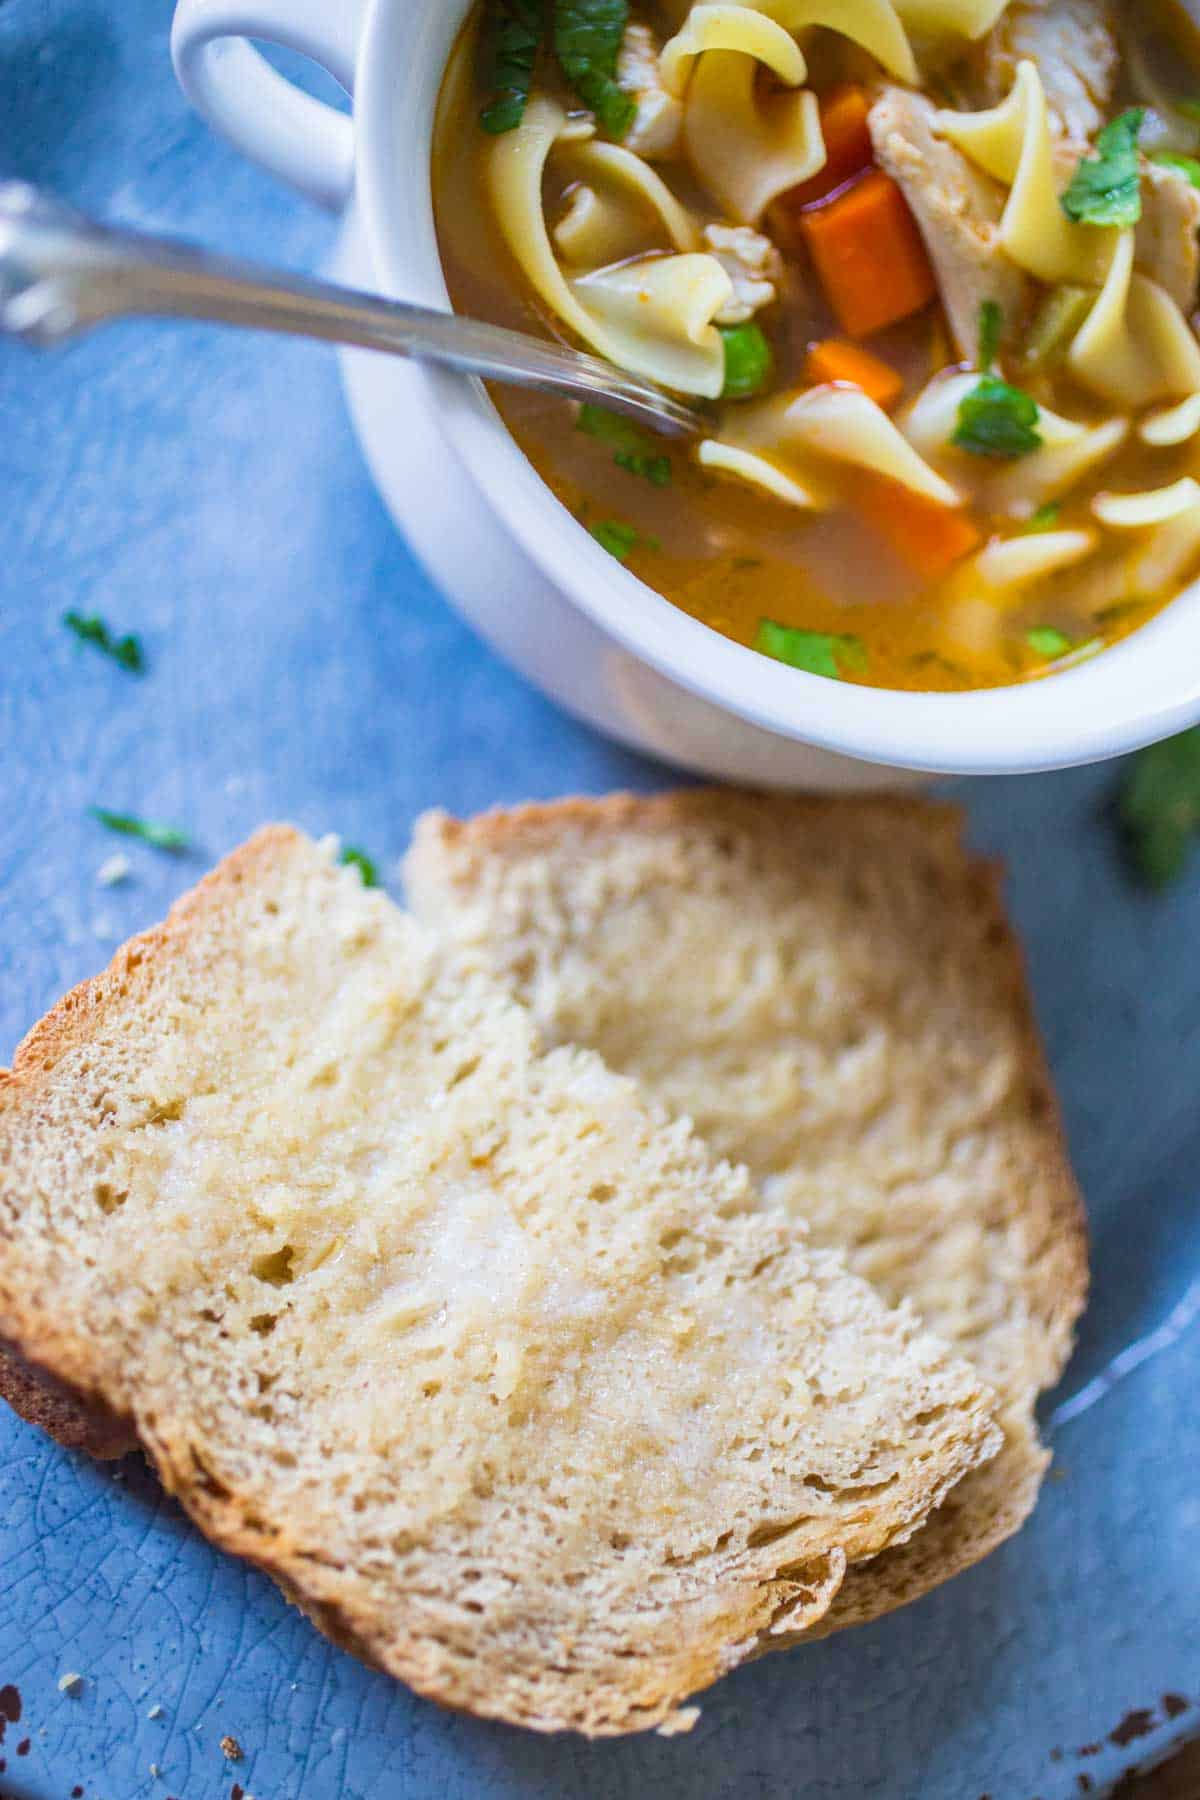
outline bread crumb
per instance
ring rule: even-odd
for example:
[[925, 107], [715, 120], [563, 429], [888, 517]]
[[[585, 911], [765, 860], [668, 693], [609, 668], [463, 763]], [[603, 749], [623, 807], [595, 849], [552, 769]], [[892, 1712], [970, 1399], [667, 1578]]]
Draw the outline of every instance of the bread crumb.
[[160, 1704], [156, 1703], [150, 1707], [147, 1713], [147, 1718], [152, 1720], [156, 1719], [162, 1715], [163, 1709]]
[[106, 887], [117, 885], [128, 879], [131, 873], [132, 866], [128, 857], [121, 853], [116, 853], [107, 858], [97, 870], [96, 880], [99, 885]]
[[690, 1732], [701, 1716], [701, 1708], [694, 1706], [679, 1709], [663, 1720], [656, 1730], [656, 1735], [667, 1737]]
[[65, 1694], [76, 1695], [80, 1690], [84, 1680], [78, 1672], [69, 1671], [60, 1676], [57, 1685], [60, 1692]]
[[230, 1734], [227, 1734], [220, 1739], [220, 1748], [227, 1761], [237, 1761], [243, 1758], [244, 1753], [237, 1739]]
[[149, 1765], [149, 1772], [153, 1778], [157, 1778], [160, 1773], [159, 1765], [152, 1761]]

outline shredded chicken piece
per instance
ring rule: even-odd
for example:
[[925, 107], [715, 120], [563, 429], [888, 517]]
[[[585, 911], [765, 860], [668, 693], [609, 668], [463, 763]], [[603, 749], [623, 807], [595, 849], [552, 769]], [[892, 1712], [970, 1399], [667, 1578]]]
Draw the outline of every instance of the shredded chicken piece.
[[976, 169], [955, 146], [933, 135], [933, 105], [921, 95], [896, 86], [881, 91], [869, 114], [869, 126], [877, 160], [901, 187], [926, 245], [958, 353], [969, 360], [976, 356], [981, 303], [994, 300], [1001, 309], [1006, 339], [1017, 334], [1028, 307], [1031, 290], [1029, 279], [1008, 257], [1000, 245], [998, 227], [1006, 196], [1004, 188]]
[[625, 147], [648, 160], [669, 159], [678, 154], [683, 122], [683, 105], [664, 89], [659, 70], [659, 47], [652, 31], [644, 24], [630, 23], [626, 28], [618, 60], [617, 81], [622, 90], [635, 97], [638, 111], [623, 140]]
[[1195, 307], [1200, 276], [1200, 192], [1180, 170], [1146, 161], [1142, 174], [1142, 216], [1136, 235], [1136, 262], [1145, 274], [1164, 288], [1187, 315]]
[[750, 227], [710, 225], [703, 232], [705, 246], [730, 276], [734, 292], [715, 317], [717, 325], [734, 325], [746, 322], [775, 301], [783, 272], [782, 258], [774, 243], [763, 234]]
[[1118, 72], [1119, 53], [1112, 0], [1012, 0], [997, 23], [982, 41], [978, 51], [979, 105], [997, 104], [1010, 91], [1018, 63], [1026, 57], [1036, 62], [1046, 95], [1052, 130], [1059, 136], [1087, 143], [1108, 117]]

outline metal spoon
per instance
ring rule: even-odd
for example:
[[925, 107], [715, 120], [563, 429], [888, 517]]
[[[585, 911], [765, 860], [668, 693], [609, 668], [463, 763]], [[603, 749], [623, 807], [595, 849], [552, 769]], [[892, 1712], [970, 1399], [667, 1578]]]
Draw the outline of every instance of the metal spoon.
[[48, 347], [109, 319], [133, 315], [203, 319], [344, 343], [427, 361], [490, 379], [599, 403], [666, 437], [695, 435], [704, 429], [701, 417], [650, 382], [628, 374], [599, 359], [490, 324], [382, 298], [239, 261], [216, 257], [181, 243], [95, 223], [23, 183], [0, 183], [0, 328], [38, 347]]

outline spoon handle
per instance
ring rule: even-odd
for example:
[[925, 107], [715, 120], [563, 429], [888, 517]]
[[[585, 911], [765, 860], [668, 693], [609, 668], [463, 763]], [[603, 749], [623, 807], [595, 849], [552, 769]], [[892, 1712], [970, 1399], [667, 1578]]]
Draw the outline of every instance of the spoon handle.
[[665, 436], [694, 435], [704, 427], [696, 414], [655, 386], [592, 356], [487, 323], [390, 300], [246, 262], [219, 257], [176, 241], [96, 224], [21, 183], [0, 184], [0, 328], [40, 348], [53, 345], [106, 320], [135, 315], [198, 319], [325, 340], [430, 361], [465, 373], [602, 404]]

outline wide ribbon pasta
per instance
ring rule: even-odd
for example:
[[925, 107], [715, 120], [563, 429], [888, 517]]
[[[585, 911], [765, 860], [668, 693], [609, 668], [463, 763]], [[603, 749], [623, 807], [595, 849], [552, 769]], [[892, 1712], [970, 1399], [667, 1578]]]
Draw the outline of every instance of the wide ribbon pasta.
[[947, 36], [957, 36], [973, 40], [983, 36], [998, 20], [1005, 10], [1009, 0], [896, 0], [896, 9], [906, 27], [919, 31], [937, 40]]
[[1180, 399], [1200, 390], [1200, 346], [1175, 302], [1160, 286], [1134, 271], [1134, 235], [1132, 229], [1120, 233], [1118, 245], [1102, 290], [1071, 345], [1066, 358], [1073, 374], [1096, 393], [1132, 409], [1163, 400]]
[[939, 111], [933, 125], [981, 169], [1010, 188], [999, 230], [999, 241], [1006, 254], [1020, 267], [1041, 281], [1100, 285], [1114, 256], [1119, 235], [1115, 228], [1088, 225], [1069, 220], [1060, 204], [1054, 149], [1043, 85], [1034, 63], [1025, 59], [1019, 65], [1008, 97], [995, 108], [977, 112]]
[[1157, 411], [1147, 416], [1139, 425], [1139, 434], [1142, 440], [1153, 447], [1173, 447], [1188, 441], [1200, 431], [1200, 393], [1194, 393], [1174, 406]]
[[734, 3], [700, 4], [694, 7], [680, 31], [666, 43], [659, 57], [659, 74], [665, 89], [676, 98], [683, 98], [698, 58], [709, 52], [734, 52], [758, 60], [788, 87], [799, 87], [807, 77], [807, 65], [801, 49], [789, 31], [768, 14], [738, 0]]
[[668, 241], [679, 252], [696, 252], [703, 242], [696, 222], [653, 168], [636, 155], [618, 145], [595, 140], [577, 141], [560, 137], [558, 151], [568, 172], [579, 179], [570, 196], [568, 211], [553, 232], [554, 241], [561, 254], [574, 264], [594, 267], [623, 260], [645, 246], [648, 232]]
[[1038, 506], [1061, 496], [1115, 453], [1128, 434], [1128, 421], [1118, 418], [1089, 426], [1067, 418], [1042, 405], [1038, 410], [1037, 429], [1042, 446], [1019, 458], [1001, 462], [976, 457], [953, 444], [961, 402], [980, 382], [978, 372], [942, 372], [931, 380], [914, 401], [901, 423], [905, 435], [917, 450], [936, 467], [950, 469], [959, 479], [968, 479], [988, 509], [1014, 517], [1029, 517]]
[[[832, 30], [856, 42], [896, 79], [915, 84], [920, 77], [907, 34], [904, 13], [924, 11], [923, 0], [907, 0], [899, 5], [890, 0], [737, 0], [747, 8], [767, 15], [794, 35], [816, 27]], [[928, 6], [954, 16], [992, 7], [1000, 11], [1007, 0], [927, 0]], [[701, 9], [689, 0], [664, 0], [663, 8], [677, 32]], [[952, 19], [944, 28], [958, 30]]]
[[[754, 225], [775, 196], [818, 173], [826, 159], [816, 95], [799, 87], [807, 75], [804, 57], [793, 37], [777, 22], [747, 6], [724, 4], [695, 6], [681, 32], [664, 47], [659, 68], [667, 90], [684, 99], [683, 145], [697, 174], [731, 220]], [[762, 95], [757, 79], [760, 66], [768, 69], [788, 91]]]
[[[487, 179], [498, 224], [533, 288], [561, 321], [591, 347], [616, 364], [680, 392], [716, 398], [724, 386], [724, 345], [713, 319], [732, 295], [732, 281], [715, 257], [687, 252], [653, 257], [568, 278], [558, 262], [545, 219], [542, 192], [546, 166], [567, 122], [563, 108], [544, 96], [531, 101], [518, 128], [495, 138], [488, 146]], [[569, 140], [579, 156], [578, 137]]]
[[1162, 524], [1200, 506], [1200, 484], [1193, 477], [1184, 477], [1162, 488], [1125, 493], [1106, 493], [1095, 496], [1092, 503], [1092, 511], [1102, 524], [1117, 530], [1137, 530]]
[[883, 410], [865, 394], [847, 385], [832, 384], [738, 408], [725, 417], [719, 438], [702, 442], [697, 453], [701, 466], [736, 477], [792, 504], [823, 509], [835, 503], [835, 489], [821, 478], [821, 462], [855, 466], [887, 478], [937, 504], [951, 508], [962, 504], [958, 490], [924, 461]]
[[870, 54], [894, 79], [915, 84], [920, 76], [899, 8], [889, 0], [746, 0], [746, 4], [766, 13], [794, 35], [815, 28], [828, 29], [848, 38]]
[[1200, 504], [1195, 504], [1166, 520], [1149, 533], [1146, 542], [1128, 565], [1126, 592], [1153, 595], [1169, 591], [1183, 581], [1200, 558]]
[[1079, 562], [1096, 548], [1099, 538], [1095, 531], [1084, 529], [1066, 529], [993, 540], [972, 558], [962, 571], [970, 581], [978, 581], [994, 592], [1015, 592]]

